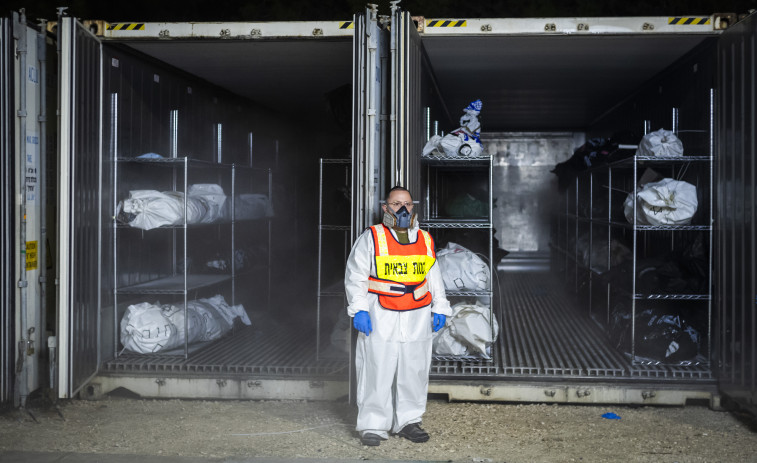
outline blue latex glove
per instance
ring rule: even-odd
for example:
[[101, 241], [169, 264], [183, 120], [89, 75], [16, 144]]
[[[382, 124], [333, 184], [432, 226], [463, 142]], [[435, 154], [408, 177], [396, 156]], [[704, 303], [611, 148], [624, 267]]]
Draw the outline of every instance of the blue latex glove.
[[445, 325], [446, 321], [446, 317], [445, 315], [436, 313], [432, 313], [433, 317], [432, 327], [434, 332], [438, 331]]
[[367, 336], [372, 332], [372, 328], [370, 316], [367, 311], [360, 311], [355, 314], [353, 321], [354, 328], [363, 333]]

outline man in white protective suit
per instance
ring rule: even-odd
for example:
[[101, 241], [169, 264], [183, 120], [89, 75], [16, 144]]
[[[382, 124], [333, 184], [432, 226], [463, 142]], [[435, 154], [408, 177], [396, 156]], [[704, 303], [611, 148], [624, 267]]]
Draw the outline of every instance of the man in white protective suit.
[[345, 281], [349, 315], [353, 318], [353, 326], [359, 331], [356, 352], [357, 395], [358, 415], [356, 428], [364, 445], [377, 446], [392, 433], [416, 443], [426, 442], [430, 437], [420, 426], [426, 406], [432, 349], [432, 332], [442, 328], [451, 312], [440, 271], [435, 258], [434, 241], [427, 232], [420, 230], [409, 191], [402, 187], [393, 187], [387, 196], [382, 223], [368, 228], [354, 243], [346, 266]]

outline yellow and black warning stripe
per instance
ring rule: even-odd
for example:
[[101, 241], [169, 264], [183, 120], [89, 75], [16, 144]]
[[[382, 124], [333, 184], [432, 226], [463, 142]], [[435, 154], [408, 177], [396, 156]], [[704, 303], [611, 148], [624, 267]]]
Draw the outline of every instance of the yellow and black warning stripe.
[[343, 21], [345, 22], [340, 22], [339, 29], [354, 29], [354, 22], [352, 21]]
[[467, 20], [433, 20], [427, 20], [426, 27], [467, 27]]
[[107, 25], [107, 30], [114, 30], [118, 31], [129, 30], [145, 30], [145, 23], [113, 23]]
[[709, 17], [669, 17], [668, 25], [709, 25], [711, 22]]

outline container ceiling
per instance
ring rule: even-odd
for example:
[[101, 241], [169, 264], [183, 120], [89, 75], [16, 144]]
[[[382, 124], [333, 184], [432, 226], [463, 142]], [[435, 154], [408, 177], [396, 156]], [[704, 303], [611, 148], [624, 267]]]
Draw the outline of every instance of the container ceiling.
[[702, 35], [571, 36], [425, 37], [423, 42], [433, 67], [440, 90], [455, 122], [469, 102], [478, 98], [483, 100], [482, 128], [487, 131], [584, 129], [595, 119], [705, 40]]
[[255, 41], [242, 42], [229, 40], [207, 41], [192, 40], [129, 42], [130, 47], [244, 97], [268, 107], [289, 114], [300, 114], [313, 117], [322, 117], [327, 107], [325, 94], [352, 81], [352, 39], [341, 40]]
[[[704, 35], [660, 35], [625, 36], [461, 36], [451, 37], [425, 36], [423, 41], [441, 92], [454, 124], [468, 102], [479, 98], [483, 100], [482, 127], [485, 131], [583, 129], [594, 119], [627, 96], [648, 80], [707, 39]], [[129, 46], [244, 97], [290, 114], [318, 117], [326, 107], [325, 94], [352, 81], [352, 40], [310, 40], [283, 41], [150, 41], [128, 42]], [[442, 120], [441, 129], [454, 129]]]

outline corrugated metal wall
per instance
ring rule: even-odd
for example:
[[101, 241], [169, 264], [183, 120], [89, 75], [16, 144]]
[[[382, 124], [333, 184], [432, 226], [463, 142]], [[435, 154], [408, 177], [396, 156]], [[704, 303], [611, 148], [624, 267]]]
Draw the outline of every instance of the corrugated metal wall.
[[718, 50], [718, 131], [716, 180], [718, 187], [716, 233], [716, 296], [719, 362], [719, 377], [722, 390], [749, 407], [757, 407], [757, 317], [755, 304], [757, 304], [757, 240], [755, 227], [757, 219], [757, 141], [755, 137], [757, 102], [757, 75], [755, 59], [757, 38], [755, 16], [737, 24], [723, 34]]
[[13, 72], [11, 68], [12, 50], [13, 45], [10, 21], [6, 18], [0, 18], [0, 131], [4, 136], [0, 140], [0, 220], [3, 226], [0, 230], [0, 404], [12, 400], [13, 383], [14, 347], [13, 335], [14, 331], [13, 315], [14, 305], [14, 295], [12, 263], [12, 236], [14, 228], [13, 209], [13, 194], [14, 182], [12, 156], [12, 137], [5, 135], [14, 133], [12, 107], [13, 96], [12, 92]]

